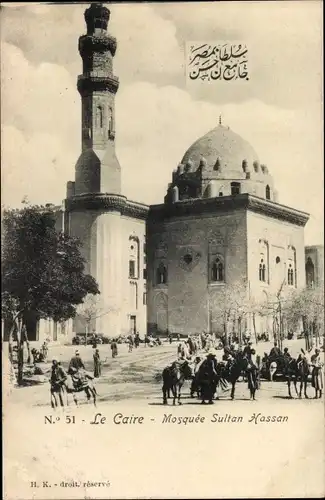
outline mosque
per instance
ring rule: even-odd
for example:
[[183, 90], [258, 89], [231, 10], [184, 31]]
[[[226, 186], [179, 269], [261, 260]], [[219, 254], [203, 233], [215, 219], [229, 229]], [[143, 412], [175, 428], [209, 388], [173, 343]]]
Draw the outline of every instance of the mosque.
[[[115, 152], [115, 97], [120, 83], [113, 71], [113, 60], [118, 42], [107, 31], [111, 11], [100, 3], [93, 3], [85, 12], [87, 33], [79, 38], [79, 51], [83, 65], [82, 75], [78, 76], [77, 87], [81, 97], [82, 115], [81, 131], [82, 149], [76, 164], [74, 181], [68, 182], [66, 198], [58, 215], [58, 228], [81, 240], [87, 271], [97, 280], [100, 290], [97, 317], [93, 319], [92, 330], [110, 336], [139, 331], [142, 336], [147, 332], [174, 333], [223, 332], [225, 326], [224, 309], [226, 303], [244, 295], [251, 302], [269, 301], [276, 293], [304, 287], [313, 285], [322, 275], [323, 247], [304, 247], [304, 229], [309, 217], [307, 213], [281, 204], [271, 173], [250, 144], [221, 122], [216, 127], [191, 145], [172, 174], [164, 200], [161, 204], [149, 206], [127, 199], [121, 191], [121, 168]], [[271, 329], [270, 317], [258, 316], [254, 318], [254, 327], [261, 333]], [[85, 326], [80, 317], [73, 321], [72, 333], [85, 332]], [[234, 328], [252, 329], [251, 316], [246, 314], [243, 325], [233, 324]]]

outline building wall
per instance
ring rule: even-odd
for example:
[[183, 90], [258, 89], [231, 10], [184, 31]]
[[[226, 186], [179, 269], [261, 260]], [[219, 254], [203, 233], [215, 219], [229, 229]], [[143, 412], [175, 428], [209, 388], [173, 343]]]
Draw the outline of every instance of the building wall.
[[[247, 228], [248, 240], [247, 245], [248, 267], [248, 277], [252, 295], [259, 295], [261, 290], [265, 290], [268, 293], [273, 294], [277, 292], [284, 280], [284, 289], [297, 288], [303, 288], [305, 284], [304, 232], [304, 228], [300, 226], [252, 212], [248, 212], [247, 219]], [[267, 262], [267, 278], [265, 282], [259, 281], [259, 270], [260, 258], [262, 250], [264, 242], [264, 252]], [[295, 262], [296, 272], [296, 282], [291, 288], [288, 282], [288, 272], [289, 260]], [[278, 256], [281, 262], [276, 262]]]
[[[226, 285], [241, 282], [246, 276], [246, 210], [238, 210], [230, 213], [221, 213], [212, 216], [206, 215], [199, 218], [184, 217], [158, 223], [153, 220], [149, 221], [147, 238], [148, 254], [148, 330], [160, 330], [159, 326], [164, 324], [163, 316], [165, 313], [167, 328], [170, 332], [179, 333], [196, 333], [210, 329], [211, 320], [215, 329], [221, 329], [220, 311], [218, 307]], [[212, 258], [219, 255], [223, 258], [225, 269], [225, 283], [209, 284], [209, 277]], [[168, 274], [167, 284], [157, 284], [157, 270], [161, 264], [166, 266]], [[190, 265], [185, 265], [183, 257], [189, 254], [193, 257]]]
[[[96, 280], [99, 286], [100, 294], [97, 298], [96, 306], [98, 310], [97, 319], [91, 322], [90, 330], [113, 337], [122, 334], [130, 334], [131, 321], [140, 334], [144, 335], [146, 330], [146, 306], [144, 302], [145, 284], [143, 276], [145, 233], [145, 221], [123, 216], [118, 212], [84, 210], [80, 212], [76, 211], [69, 214], [70, 226], [70, 235], [79, 238], [82, 243], [81, 251], [86, 261], [86, 272], [91, 274]], [[129, 258], [130, 236], [138, 246], [138, 263], [137, 276], [130, 279], [129, 274]], [[84, 319], [77, 316], [74, 325], [75, 332], [85, 332], [86, 325]]]
[[[259, 214], [249, 212], [247, 218], [247, 228], [248, 240], [247, 245], [248, 267], [249, 296], [255, 304], [268, 306], [270, 311], [276, 306], [276, 296], [283, 283], [281, 295], [284, 299], [292, 290], [304, 288], [305, 284], [304, 230], [302, 226], [296, 225]], [[273, 316], [271, 312], [267, 315], [255, 314], [255, 327], [258, 335], [264, 332], [273, 333]], [[259, 268], [262, 258], [266, 265], [265, 274], [265, 281], [260, 281]], [[290, 264], [293, 269], [294, 282], [291, 286], [288, 281], [288, 272]], [[253, 331], [253, 322], [252, 315], [248, 315], [248, 330]]]
[[[144, 293], [146, 293], [146, 280], [143, 279], [143, 271], [145, 259], [144, 253], [145, 247], [145, 221], [122, 216], [121, 219], [121, 228], [123, 237], [122, 250], [122, 269], [121, 274], [122, 286], [121, 307], [122, 313], [121, 334], [130, 334], [131, 323], [133, 326], [133, 320], [131, 316], [135, 316], [135, 327], [142, 337], [146, 332], [146, 307]], [[137, 262], [136, 277], [131, 279], [129, 275], [130, 246], [135, 247], [134, 250], [138, 247], [135, 258]]]

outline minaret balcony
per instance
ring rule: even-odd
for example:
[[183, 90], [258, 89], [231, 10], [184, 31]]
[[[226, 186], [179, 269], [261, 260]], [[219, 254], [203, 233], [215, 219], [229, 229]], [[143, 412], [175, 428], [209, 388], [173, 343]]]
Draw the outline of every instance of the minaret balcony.
[[117, 92], [119, 85], [119, 78], [113, 75], [109, 75], [104, 71], [92, 71], [78, 76], [77, 86], [78, 90], [81, 94], [87, 93], [95, 91], [109, 91], [113, 93]]
[[116, 53], [117, 43], [116, 38], [106, 33], [102, 34], [104, 35], [97, 36], [93, 34], [91, 35], [84, 35], [79, 38], [79, 52], [82, 58], [83, 57], [96, 52], [110, 51], [113, 57]]

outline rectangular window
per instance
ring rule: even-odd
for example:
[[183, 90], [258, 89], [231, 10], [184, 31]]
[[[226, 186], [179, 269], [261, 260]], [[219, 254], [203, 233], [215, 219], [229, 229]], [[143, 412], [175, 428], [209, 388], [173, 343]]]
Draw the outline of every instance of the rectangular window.
[[130, 260], [129, 263], [129, 278], [135, 278], [135, 262], [134, 260]]
[[145, 291], [143, 294], [143, 305], [147, 305], [147, 295]]
[[231, 185], [231, 195], [236, 195], [240, 194], [240, 183], [236, 182], [232, 182]]
[[147, 270], [145, 267], [143, 270], [143, 279], [146, 280], [147, 278]]

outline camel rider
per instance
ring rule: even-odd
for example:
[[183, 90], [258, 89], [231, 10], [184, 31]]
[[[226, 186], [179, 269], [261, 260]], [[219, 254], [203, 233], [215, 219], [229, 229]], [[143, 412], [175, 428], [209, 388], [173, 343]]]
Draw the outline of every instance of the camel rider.
[[252, 341], [249, 341], [247, 345], [245, 347], [243, 351], [243, 356], [244, 356], [249, 360], [251, 359], [252, 351], [253, 350], [252, 345]]
[[69, 364], [68, 373], [71, 375], [76, 374], [74, 373], [79, 372], [80, 369], [85, 369], [84, 363], [83, 362], [80, 356], [80, 354], [78, 350], [75, 351], [75, 356], [72, 357]]
[[226, 369], [229, 369], [232, 365], [235, 359], [234, 354], [230, 349], [230, 348], [225, 347], [224, 350], [224, 354], [222, 359], [225, 363], [226, 365]]
[[286, 348], [284, 348], [284, 352], [283, 355], [286, 360], [290, 360], [291, 358], [291, 356], [289, 352], [289, 350], [286, 346]]
[[53, 359], [52, 362], [50, 381], [51, 387], [51, 391], [55, 391], [62, 387], [65, 383], [67, 379], [67, 375], [65, 371], [62, 367], [60, 363], [57, 359]]
[[269, 355], [271, 360], [275, 360], [281, 356], [281, 351], [277, 344], [277, 342], [274, 342], [274, 345], [271, 350]]

